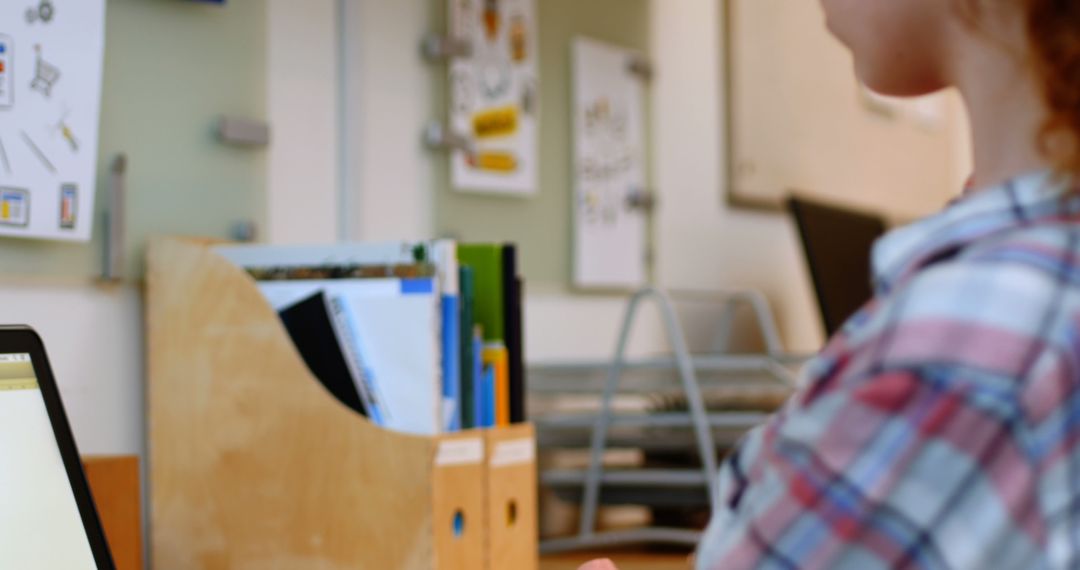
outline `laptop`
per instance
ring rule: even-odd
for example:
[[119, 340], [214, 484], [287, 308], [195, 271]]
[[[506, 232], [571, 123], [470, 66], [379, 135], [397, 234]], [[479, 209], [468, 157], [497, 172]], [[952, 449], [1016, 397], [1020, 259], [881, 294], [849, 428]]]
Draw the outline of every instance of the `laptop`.
[[71, 570], [114, 569], [113, 564], [41, 339], [29, 327], [0, 327], [0, 567], [24, 570]]
[[873, 294], [871, 279], [871, 253], [874, 242], [886, 232], [886, 222], [879, 216], [824, 204], [792, 196], [787, 204], [798, 228], [827, 336], [832, 337], [851, 316], [870, 300]]

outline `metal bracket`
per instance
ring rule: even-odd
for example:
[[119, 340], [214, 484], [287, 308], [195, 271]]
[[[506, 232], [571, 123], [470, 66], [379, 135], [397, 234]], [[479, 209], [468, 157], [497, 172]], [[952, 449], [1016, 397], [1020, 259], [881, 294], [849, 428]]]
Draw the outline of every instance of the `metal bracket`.
[[634, 188], [627, 196], [627, 206], [633, 210], [640, 210], [650, 214], [657, 208], [658, 200], [655, 192], [643, 188]]
[[441, 33], [431, 32], [424, 36], [421, 43], [421, 52], [425, 60], [431, 63], [441, 63], [457, 57], [464, 58], [472, 57], [473, 52], [472, 45], [468, 40], [448, 36]]
[[[795, 385], [796, 381], [786, 365], [805, 363], [807, 359], [784, 352], [767, 300], [761, 293], [750, 291], [729, 293], [686, 291], [670, 294], [654, 288], [647, 288], [636, 293], [627, 305], [620, 329], [614, 359], [604, 363], [564, 363], [546, 366], [558, 375], [581, 374], [589, 380], [575, 385], [589, 387], [594, 372], [607, 369], [607, 376], [602, 386], [600, 409], [592, 423], [589, 463], [584, 474], [579, 525], [576, 535], [545, 539], [540, 546], [541, 552], [548, 553], [645, 543], [696, 544], [701, 538], [700, 531], [684, 528], [651, 527], [623, 530], [601, 530], [596, 527], [602, 491], [609, 474], [603, 460], [609, 445], [608, 434], [613, 425], [631, 425], [616, 416], [614, 401], [626, 371], [665, 371], [675, 368], [685, 396], [688, 414], [678, 414], [671, 424], [693, 427], [694, 438], [701, 461], [700, 476], [687, 470], [638, 472], [641, 486], [652, 485], [661, 493], [673, 486], [689, 488], [700, 481], [707, 489], [710, 505], [715, 510], [721, 502], [715, 477], [719, 468], [712, 415], [706, 410], [697, 371], [722, 372], [737, 375], [767, 373], [772, 379]], [[723, 303], [725, 307], [717, 347], [723, 353], [708, 355], [692, 356], [674, 302], [676, 298], [682, 301]], [[650, 300], [656, 304], [673, 356], [656, 359], [629, 359], [627, 355], [629, 341], [641, 320], [639, 306]], [[768, 354], [732, 354], [728, 351], [735, 304], [748, 303], [753, 310], [766, 341]], [[550, 393], [568, 393], [549, 386]], [[642, 392], [640, 382], [632, 392]], [[636, 474], [624, 472], [619, 475], [632, 476]]]
[[664, 329], [673, 350], [679, 377], [685, 394], [701, 462], [701, 470], [713, 511], [719, 509], [721, 499], [716, 485], [718, 465], [713, 435], [693, 363], [680, 321], [670, 297], [660, 289], [646, 288], [637, 292], [629, 302], [624, 315], [614, 358], [610, 366], [601, 401], [601, 406], [591, 433], [590, 459], [585, 478], [578, 534], [574, 540], [579, 544], [587, 544], [601, 535], [596, 528], [602, 477], [604, 470], [603, 457], [607, 442], [608, 431], [614, 414], [613, 401], [626, 363], [629, 339], [641, 305], [648, 299], [655, 302], [663, 320]]
[[216, 132], [220, 141], [232, 145], [246, 147], [264, 147], [270, 144], [271, 131], [269, 124], [265, 121], [243, 117], [233, 116], [222, 116], [218, 122]]
[[466, 136], [457, 133], [442, 123], [437, 121], [432, 121], [424, 128], [423, 138], [424, 144], [429, 150], [444, 151], [461, 151], [470, 155], [475, 154], [475, 148], [472, 140]]
[[253, 220], [238, 220], [231, 223], [229, 234], [231, 239], [236, 242], [243, 243], [250, 243], [255, 241], [258, 235], [257, 226]]
[[126, 180], [127, 158], [123, 153], [114, 158], [110, 167], [108, 196], [109, 206], [103, 217], [104, 226], [106, 233], [103, 249], [103, 267], [101, 280], [107, 282], [117, 282], [121, 280], [124, 272], [125, 256], [124, 244], [126, 225], [125, 207], [126, 201]]
[[655, 69], [652, 63], [647, 58], [640, 56], [635, 56], [630, 59], [627, 64], [627, 71], [638, 76], [645, 81], [651, 81], [655, 73]]

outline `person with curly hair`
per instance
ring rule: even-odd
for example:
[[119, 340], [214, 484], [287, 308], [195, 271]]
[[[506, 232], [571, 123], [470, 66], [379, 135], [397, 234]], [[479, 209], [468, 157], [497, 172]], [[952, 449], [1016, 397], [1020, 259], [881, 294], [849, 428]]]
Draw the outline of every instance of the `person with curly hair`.
[[[967, 189], [942, 212], [889, 233], [875, 244], [872, 259], [875, 298], [847, 322], [803, 372], [802, 387], [777, 415], [750, 432], [724, 464], [719, 483], [722, 506], [714, 515], [695, 556], [698, 569], [1055, 569], [1080, 568], [1080, 184], [1080, 0], [822, 0], [830, 31], [851, 50], [859, 79], [874, 91], [893, 96], [920, 96], [951, 87], [960, 92], [971, 122], [974, 171]], [[585, 565], [598, 570], [616, 567], [606, 559]]]

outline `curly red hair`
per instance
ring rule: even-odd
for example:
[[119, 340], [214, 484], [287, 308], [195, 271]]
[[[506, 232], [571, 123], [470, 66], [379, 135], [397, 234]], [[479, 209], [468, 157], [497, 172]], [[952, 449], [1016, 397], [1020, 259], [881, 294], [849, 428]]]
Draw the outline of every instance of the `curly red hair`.
[[1028, 16], [1027, 27], [1035, 68], [1049, 113], [1041, 131], [1038, 142], [1043, 153], [1061, 169], [1076, 174], [1080, 174], [1080, 3], [1076, 0], [1024, 0]]

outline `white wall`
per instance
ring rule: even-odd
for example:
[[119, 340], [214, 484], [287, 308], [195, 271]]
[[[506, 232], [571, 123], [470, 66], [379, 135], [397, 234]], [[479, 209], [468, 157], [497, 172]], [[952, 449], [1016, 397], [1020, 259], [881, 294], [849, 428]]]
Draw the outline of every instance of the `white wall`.
[[267, 8], [267, 93], [268, 119], [272, 127], [272, 141], [268, 151], [268, 208], [265, 240], [271, 243], [328, 243], [338, 240], [339, 225], [338, 95], [339, 55], [336, 25], [337, 0], [269, 0]]
[[[543, 362], [607, 358], [613, 355], [620, 327], [624, 317], [626, 301], [625, 297], [593, 296], [578, 296], [557, 292], [528, 294], [524, 307], [525, 331], [525, 356], [531, 362]], [[663, 350], [666, 346], [659, 314], [652, 305], [644, 305], [637, 321], [628, 348], [630, 355], [641, 356]]]
[[429, 11], [433, 0], [344, 0], [346, 129], [345, 182], [348, 198], [346, 236], [355, 240], [420, 239], [430, 237], [432, 230], [432, 183], [430, 154], [421, 146], [421, 133], [432, 109], [430, 68], [419, 57], [419, 42], [428, 28]]
[[9, 324], [27, 324], [36, 329], [44, 341], [78, 447], [83, 455], [142, 454], [144, 444], [143, 395], [143, 353], [142, 316], [138, 288], [130, 286], [100, 286], [89, 283], [73, 282], [7, 282], [0, 284], [0, 320]]
[[721, 2], [714, 0], [653, 0], [652, 39], [654, 62], [659, 70], [653, 83], [655, 175], [661, 202], [656, 223], [658, 280], [662, 287], [699, 289], [758, 288], [770, 298], [778, 315], [782, 334], [791, 349], [813, 350], [822, 343], [821, 325], [794, 229], [785, 216], [732, 210], [724, 198], [726, 176], [723, 104], [723, 71]]

